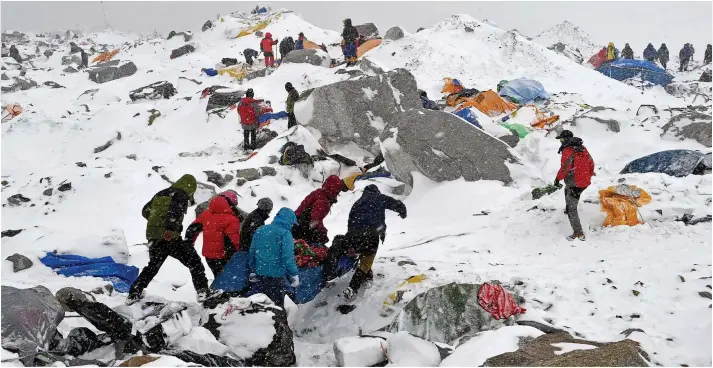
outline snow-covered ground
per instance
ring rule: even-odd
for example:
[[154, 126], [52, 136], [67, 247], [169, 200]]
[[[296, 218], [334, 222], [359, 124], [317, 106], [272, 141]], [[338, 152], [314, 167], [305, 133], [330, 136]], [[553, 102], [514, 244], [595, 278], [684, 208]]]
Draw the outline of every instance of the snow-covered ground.
[[[526, 319], [546, 322], [591, 340], [612, 341], [626, 338], [621, 332], [632, 327], [646, 331], [631, 334], [659, 365], [711, 366], [711, 301], [698, 295], [711, 288], [711, 223], [688, 226], [674, 220], [686, 213], [703, 216], [711, 214], [711, 175], [676, 178], [661, 174], [617, 175], [629, 161], [661, 150], [685, 148], [711, 152], [698, 142], [660, 138], [660, 128], [668, 119], [646, 124], [635, 114], [640, 104], [654, 104], [660, 109], [687, 105], [659, 88], [641, 91], [601, 75], [516, 34], [499, 29], [466, 15], [458, 15], [397, 41], [388, 41], [366, 55], [383, 69], [407, 68], [430, 97], [440, 96], [444, 76], [458, 78], [468, 87], [493, 90], [500, 80], [524, 77], [540, 81], [557, 102], [580, 101], [589, 105], [613, 107], [622, 132], [614, 133], [596, 121], [570, 128], [582, 139], [596, 161], [597, 175], [582, 196], [580, 214], [587, 233], [587, 242], [569, 242], [564, 238], [571, 233], [561, 192], [532, 201], [532, 186], [551, 183], [559, 166], [558, 142], [544, 132], [535, 131], [519, 142], [514, 151], [537, 172], [508, 186], [493, 181], [436, 183], [416, 174], [413, 192], [403, 199], [408, 208], [408, 219], [387, 213], [388, 232], [374, 265], [375, 284], [357, 297], [355, 310], [345, 316], [336, 310], [339, 292], [349, 283], [346, 277], [308, 304], [300, 305], [294, 337], [299, 366], [334, 365], [333, 340], [377, 329], [389, 323], [403, 303], [431, 287], [451, 282], [478, 282], [496, 279], [517, 287], [525, 299]], [[251, 35], [235, 39], [225, 36], [266, 18], [224, 16], [207, 32], [193, 32], [196, 52], [170, 61], [169, 52], [183, 44], [182, 38], [157, 39], [128, 48], [124, 34], [100, 33], [89, 35], [91, 42], [112, 44], [122, 49], [115, 58], [133, 61], [139, 70], [133, 76], [97, 85], [83, 73], [64, 74], [61, 59], [70, 47], [66, 46], [49, 58], [37, 57], [26, 75], [40, 84], [39, 88], [2, 95], [2, 105], [20, 103], [25, 112], [2, 126], [2, 191], [2, 230], [25, 229], [21, 234], [2, 240], [2, 259], [17, 252], [32, 258], [34, 267], [14, 274], [9, 261], [2, 261], [2, 284], [19, 287], [46, 286], [53, 292], [67, 285], [89, 290], [107, 283], [99, 279], [59, 277], [37, 260], [47, 251], [56, 250], [91, 256], [110, 255], [120, 257], [120, 250], [102, 244], [106, 237], [125, 237], [129, 253], [128, 263], [141, 268], [149, 262], [140, 208], [157, 192], [168, 185], [152, 167], [161, 165], [163, 174], [174, 180], [186, 172], [207, 183], [206, 170], [226, 173], [245, 168], [265, 166], [286, 140], [276, 139], [249, 160], [239, 147], [243, 135], [234, 111], [224, 119], [205, 115], [206, 99], [200, 99], [200, 90], [213, 84], [255, 89], [256, 97], [270, 100], [276, 112], [284, 109], [286, 82], [291, 82], [299, 91], [348, 79], [331, 69], [305, 64], [284, 64], [269, 76], [239, 83], [226, 76], [207, 77], [199, 71], [229, 57], [240, 59], [245, 48], [257, 49], [259, 38]], [[260, 197], [271, 197], [276, 207], [296, 208], [305, 195], [321, 184], [316, 180], [305, 180], [294, 168], [275, 166], [279, 174], [239, 186], [233, 181], [226, 186], [240, 193], [239, 207], [252, 211]], [[648, 191], [654, 200], [640, 209], [643, 225], [603, 228], [598, 192], [623, 179]], [[194, 303], [195, 295], [188, 271], [170, 258], [147, 289], [149, 296]], [[321, 30], [288, 12], [275, 12], [272, 23], [264, 30], [279, 39], [302, 32], [312, 41], [329, 45], [339, 41], [339, 31]], [[355, 192], [342, 193], [325, 222], [331, 237], [345, 232], [349, 210], [365, 185], [376, 182], [385, 193], [399, 182], [384, 178], [357, 183]], [[179, 94], [168, 100], [130, 102], [129, 91], [163, 79], [174, 84]], [[426, 274], [426, 281], [406, 287], [403, 301], [387, 312], [382, 303], [409, 275]], [[490, 350], [494, 356], [513, 344], [513, 336], [495, 332], [470, 341], [476, 348], [493, 338], [504, 342]], [[301, 128], [289, 138], [305, 143], [310, 152], [318, 143]], [[114, 307], [123, 303], [123, 294], [101, 295], [98, 300]], [[67, 318], [60, 327], [61, 332], [89, 324], [77, 318]], [[19, 192], [32, 201], [11, 207], [7, 198]], [[96, 155], [93, 149], [118, 135], [123, 138]], [[151, 108], [163, 113], [150, 127], [146, 124]], [[286, 135], [286, 120], [272, 122], [271, 128]], [[71, 191], [57, 192], [56, 186], [65, 181], [73, 183]], [[34, 53], [34, 44], [18, 47], [23, 55]], [[51, 89], [41, 83], [52, 80], [67, 88]], [[163, 358], [152, 365], [174, 365], [174, 358]], [[361, 162], [363, 158], [346, 149], [340, 152]], [[574, 110], [560, 112], [564, 121], [573, 115]], [[79, 95], [99, 87], [93, 98]], [[339, 57], [339, 48], [329, 47], [330, 56]], [[42, 194], [50, 186], [56, 189], [51, 197]], [[191, 208], [183, 226], [194, 220]], [[183, 157], [180, 152], [207, 153]], [[562, 346], [563, 352], [583, 347]], [[77, 44], [89, 48], [85, 37]], [[450, 364], [464, 364], [454, 356]], [[200, 81], [200, 86], [179, 76]], [[9, 77], [20, 72], [7, 70]]]

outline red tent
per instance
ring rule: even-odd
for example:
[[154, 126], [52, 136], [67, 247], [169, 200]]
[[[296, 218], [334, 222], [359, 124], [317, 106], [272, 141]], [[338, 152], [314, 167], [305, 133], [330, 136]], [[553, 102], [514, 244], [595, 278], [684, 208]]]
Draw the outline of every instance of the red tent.
[[602, 63], [606, 61], [607, 48], [602, 48], [599, 52], [591, 57], [588, 61], [588, 63], [592, 64], [595, 68], [599, 68]]

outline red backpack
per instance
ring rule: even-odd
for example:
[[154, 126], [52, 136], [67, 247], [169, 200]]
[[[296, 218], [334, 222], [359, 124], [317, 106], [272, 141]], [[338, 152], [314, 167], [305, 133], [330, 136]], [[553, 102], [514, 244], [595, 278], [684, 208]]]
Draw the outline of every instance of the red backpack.
[[241, 124], [246, 125], [254, 125], [257, 121], [257, 116], [254, 104], [256, 101], [252, 99], [244, 98], [238, 104], [237, 110], [241, 120]]
[[264, 38], [261, 42], [261, 48], [264, 53], [267, 52], [272, 52], [272, 47], [273, 43], [272, 39]]

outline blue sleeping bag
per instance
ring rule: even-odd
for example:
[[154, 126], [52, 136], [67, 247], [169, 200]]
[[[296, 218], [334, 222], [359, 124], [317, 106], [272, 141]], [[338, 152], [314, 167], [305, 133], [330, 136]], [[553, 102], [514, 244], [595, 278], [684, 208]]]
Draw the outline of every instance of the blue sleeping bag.
[[626, 165], [620, 174], [637, 173], [662, 173], [676, 177], [683, 177], [691, 174], [697, 166], [704, 161], [705, 155], [699, 152], [688, 150], [667, 150], [648, 155], [632, 161]]
[[57, 274], [76, 277], [85, 276], [99, 277], [105, 280], [112, 282], [115, 290], [123, 293], [128, 292], [130, 287], [138, 276], [139, 271], [137, 267], [116, 263], [110, 256], [99, 258], [89, 258], [77, 255], [65, 254], [60, 254], [48, 252], [46, 256], [40, 259], [43, 264], [53, 269]]
[[[249, 281], [248, 258], [248, 252], [242, 251], [234, 254], [224, 268], [223, 272], [218, 275], [212, 283], [211, 288], [217, 290], [219, 289], [225, 292], [231, 292], [247, 296], [261, 292], [256, 285], [252, 285]], [[293, 296], [295, 303], [300, 304], [309, 302], [321, 292], [323, 285], [323, 266], [309, 268], [299, 268], [298, 273], [300, 284], [296, 291], [289, 285], [289, 280], [285, 276], [285, 288], [287, 293]], [[339, 262], [337, 269], [337, 275], [344, 275], [355, 267], [355, 261], [348, 257], [343, 257]]]
[[516, 100], [521, 104], [526, 104], [539, 99], [546, 99], [550, 97], [550, 93], [546, 92], [542, 84], [536, 80], [522, 79], [516, 79], [507, 82], [503, 85], [498, 93], [501, 96], [505, 96], [510, 97]]

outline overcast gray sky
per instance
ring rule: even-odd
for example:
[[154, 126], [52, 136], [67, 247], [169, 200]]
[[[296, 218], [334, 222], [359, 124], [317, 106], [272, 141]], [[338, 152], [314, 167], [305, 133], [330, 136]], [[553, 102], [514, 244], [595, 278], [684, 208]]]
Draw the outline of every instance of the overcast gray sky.
[[2, 30], [49, 31], [64, 29], [96, 30], [104, 25], [104, 14], [109, 25], [116, 29], [137, 33], [150, 33], [156, 30], [166, 35], [170, 30], [199, 30], [205, 21], [236, 10], [248, 11], [257, 4], [279, 8], [289, 8], [311, 23], [322, 28], [340, 30], [343, 18], [351, 17], [355, 24], [374, 22], [383, 34], [390, 26], [399, 25], [412, 33], [420, 26], [427, 27], [454, 14], [467, 13], [480, 20], [487, 19], [496, 22], [499, 27], [507, 30], [515, 28], [531, 37], [556, 24], [568, 20], [590, 34], [595, 42], [602, 43], [613, 41], [618, 45], [628, 41], [638, 54], [649, 41], [657, 46], [664, 41], [674, 50], [685, 42], [692, 42], [701, 55], [706, 43], [711, 43], [713, 28], [713, 3], [709, 1], [635, 2], [518, 2], [360, 2], [240, 2], [232, 1], [130, 2], [108, 1], [70, 2], [54, 1], [50, 2], [1, 1]]

